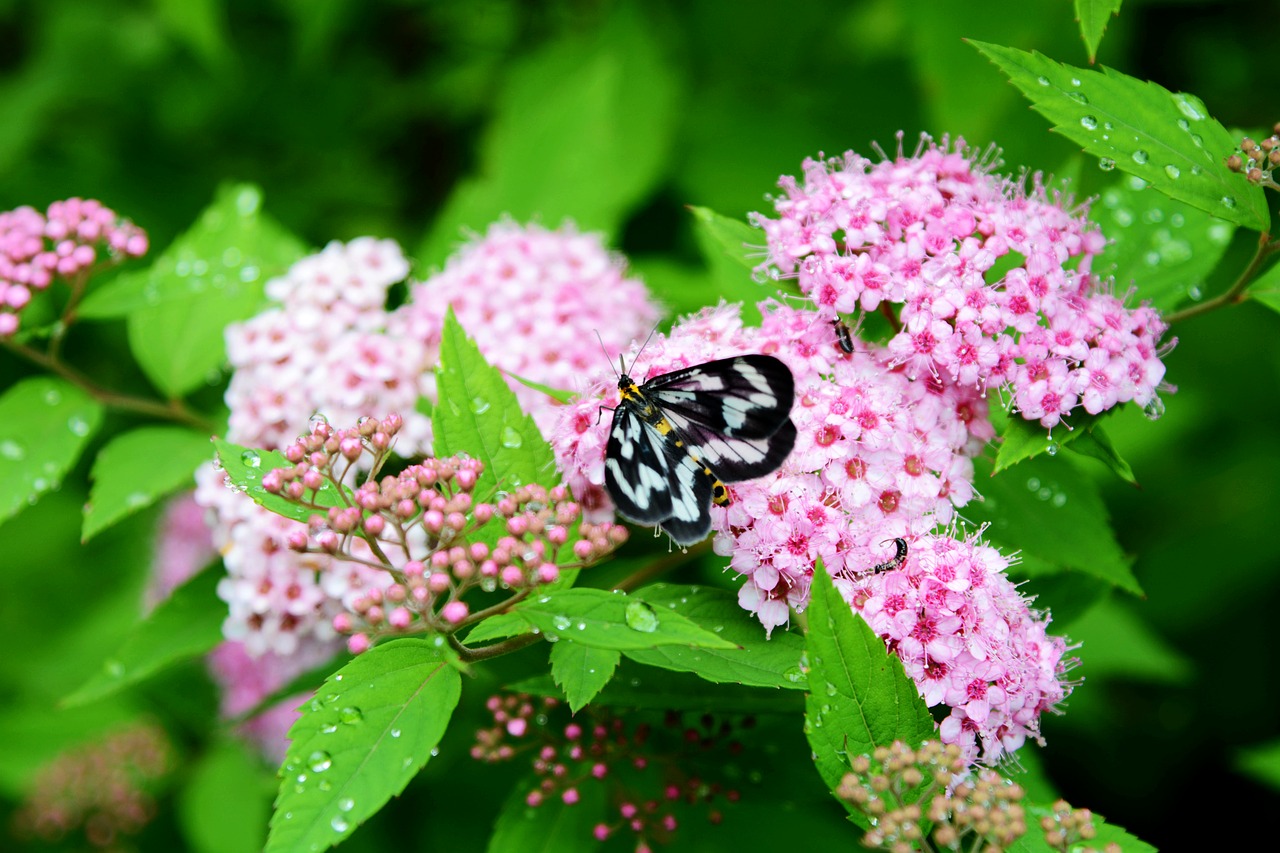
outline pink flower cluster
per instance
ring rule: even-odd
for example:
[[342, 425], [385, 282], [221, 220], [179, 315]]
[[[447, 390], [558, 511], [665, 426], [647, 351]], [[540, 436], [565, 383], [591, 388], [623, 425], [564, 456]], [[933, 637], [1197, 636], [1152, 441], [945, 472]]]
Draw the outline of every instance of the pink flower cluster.
[[[580, 234], [569, 225], [558, 231], [505, 221], [492, 224], [485, 236], [464, 246], [448, 259], [443, 270], [412, 289], [412, 302], [403, 309], [409, 336], [438, 348], [444, 316], [449, 307], [491, 363], [509, 373], [558, 389], [579, 390], [582, 376], [600, 371], [602, 364], [615, 363], [619, 353], [634, 340], [646, 336], [658, 321], [660, 313], [641, 282], [625, 277], [625, 260], [606, 251], [598, 234]], [[507, 383], [546, 436], [557, 421], [559, 407], [555, 400], [510, 378]]]
[[52, 203], [44, 214], [27, 205], [0, 214], [0, 336], [13, 335], [19, 327], [19, 314], [31, 300], [33, 292], [45, 290], [56, 277], [71, 279], [100, 259], [100, 253], [105, 250], [111, 260], [142, 256], [149, 247], [145, 233], [96, 200], [71, 198]]
[[[954, 709], [940, 735], [976, 759], [981, 738], [984, 759], [993, 760], [1035, 732], [1038, 715], [1063, 697], [1063, 641], [1045, 637], [1045, 620], [1032, 612], [1001, 572], [1006, 564], [993, 549], [928, 534], [973, 497], [972, 457], [993, 434], [981, 391], [930, 376], [911, 380], [891, 352], [874, 345], [845, 352], [824, 313], [766, 304], [761, 328], [743, 328], [734, 307], [708, 310], [678, 323], [669, 336], [646, 345], [636, 379], [743, 352], [766, 352], [786, 362], [795, 377], [796, 402], [791, 415], [798, 431], [795, 449], [780, 469], [769, 477], [730, 485], [731, 505], [712, 508], [715, 547], [745, 579], [738, 600], [770, 630], [788, 621], [790, 608], [805, 609], [815, 566], [820, 559], [853, 600], [852, 583], [865, 598], [890, 583], [890, 596], [905, 582], [924, 589], [914, 599], [871, 608], [868, 622], [901, 658], [930, 704], [946, 703]], [[598, 409], [617, 402], [612, 378], [601, 380], [567, 409], [552, 438], [557, 459], [570, 476], [599, 489], [609, 425]], [[895, 556], [888, 540], [901, 537], [910, 544], [905, 569], [875, 573], [871, 570]], [[927, 621], [935, 632], [923, 645], [906, 623], [907, 616]], [[948, 665], [946, 690], [936, 686], [937, 663]]]
[[959, 746], [969, 764], [980, 759], [989, 765], [1019, 748], [1027, 737], [1039, 739], [1039, 715], [1056, 707], [1075, 685], [1063, 680], [1074, 659], [1065, 659], [1066, 641], [1046, 634], [1049, 618], [1035, 613], [1004, 573], [1010, 562], [995, 549], [971, 537], [961, 540], [939, 534], [916, 537], [900, 570], [875, 573], [843, 571], [834, 582], [851, 605], [898, 656], [929, 706], [944, 704], [952, 709], [939, 728], [942, 742]]
[[925, 139], [916, 155], [873, 162], [850, 152], [837, 160], [805, 160], [803, 184], [789, 176], [779, 182], [785, 194], [775, 200], [776, 220], [755, 213], [753, 220], [767, 235], [768, 257], [761, 270], [794, 280], [826, 316], [898, 307], [889, 353], [913, 377], [937, 377], [963, 386], [1008, 388], [1021, 415], [1051, 428], [1079, 406], [1094, 415], [1125, 401], [1157, 405], [1156, 393], [1165, 373], [1157, 346], [1167, 326], [1149, 305], [1128, 308], [1091, 271], [1091, 261], [1105, 246], [1105, 238], [1081, 211], [1069, 211], [1056, 195], [1052, 201], [1036, 175], [1033, 188], [990, 174], [957, 144], [954, 150]]

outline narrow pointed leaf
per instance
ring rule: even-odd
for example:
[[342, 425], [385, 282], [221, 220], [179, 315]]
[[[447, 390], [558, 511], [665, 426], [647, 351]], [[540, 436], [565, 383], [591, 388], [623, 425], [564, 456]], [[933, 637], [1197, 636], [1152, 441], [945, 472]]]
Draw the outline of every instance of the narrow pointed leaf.
[[[290, 519], [305, 523], [311, 516], [324, 511], [295, 504], [278, 495], [267, 492], [262, 485], [262, 477], [272, 469], [293, 467], [280, 452], [246, 447], [215, 438], [212, 441], [220, 465], [230, 483], [264, 508]], [[305, 498], [323, 508], [342, 505], [342, 501], [333, 483], [325, 482], [315, 495], [308, 494]]]
[[552, 678], [564, 693], [569, 703], [571, 712], [575, 713], [591, 701], [612, 677], [622, 655], [616, 650], [594, 648], [567, 640], [562, 640], [552, 645], [550, 656]]
[[213, 457], [208, 435], [194, 429], [166, 426], [151, 426], [136, 429], [118, 436], [99, 451], [91, 472], [93, 483], [82, 529], [82, 541], [86, 541], [115, 523], [177, 490], [194, 487], [194, 472], [199, 465]]

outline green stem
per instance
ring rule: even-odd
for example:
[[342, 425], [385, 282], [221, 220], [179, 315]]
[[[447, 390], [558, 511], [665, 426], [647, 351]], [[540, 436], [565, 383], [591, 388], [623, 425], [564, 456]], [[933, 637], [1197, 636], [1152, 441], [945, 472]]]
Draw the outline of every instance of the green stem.
[[179, 400], [171, 400], [167, 403], [116, 393], [100, 386], [83, 374], [53, 356], [9, 340], [0, 340], [1, 344], [11, 352], [65, 379], [85, 391], [97, 400], [110, 408], [183, 424], [211, 432], [215, 426], [204, 417], [190, 410]]
[[1166, 315], [1165, 322], [1172, 324], [1208, 312], [1227, 305], [1237, 304], [1246, 298], [1248, 286], [1256, 279], [1263, 266], [1270, 256], [1280, 250], [1280, 239], [1270, 241], [1269, 234], [1260, 235], [1258, 247], [1251, 262], [1227, 291], [1212, 299]]

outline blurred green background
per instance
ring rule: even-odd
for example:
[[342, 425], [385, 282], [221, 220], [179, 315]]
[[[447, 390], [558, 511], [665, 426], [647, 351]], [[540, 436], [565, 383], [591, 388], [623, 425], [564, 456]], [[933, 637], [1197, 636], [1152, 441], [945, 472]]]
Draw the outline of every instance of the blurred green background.
[[[1080, 171], [1077, 199], [1099, 193], [1119, 176], [1102, 172], [1046, 124], [964, 38], [1037, 50], [1070, 65], [1089, 63], [1069, 3], [931, 1], [812, 2], [786, 9], [769, 2], [427, 2], [421, 0], [0, 0], [0, 210], [78, 195], [96, 197], [147, 229], [157, 250], [190, 224], [222, 180], [247, 180], [263, 186], [268, 211], [312, 245], [368, 234], [395, 237], [417, 258], [419, 275], [441, 262], [466, 228], [480, 229], [503, 212], [553, 225], [570, 215], [584, 228], [603, 230], [670, 306], [683, 310], [716, 298], [685, 205], [703, 205], [736, 218], [763, 208], [779, 174], [796, 174], [804, 156], [893, 146], [900, 129], [910, 149], [921, 131], [1002, 147], [1008, 170]], [[1144, 488], [1103, 478], [1112, 520], [1148, 598], [1106, 598], [1075, 577], [1039, 578], [1029, 588], [1081, 648], [1083, 684], [1044, 729], [1050, 745], [1037, 756], [1061, 794], [1162, 847], [1179, 848], [1196, 820], [1183, 798], [1234, 804], [1232, 826], [1257, 825], [1243, 808], [1274, 806], [1274, 794], [1238, 771], [1241, 752], [1279, 736], [1273, 611], [1280, 585], [1273, 527], [1280, 502], [1280, 360], [1271, 310], [1248, 303], [1178, 325], [1167, 379], [1180, 387], [1159, 423], [1124, 411], [1109, 429]], [[53, 718], [38, 711], [79, 684], [137, 614], [154, 514], [137, 518], [82, 549], [77, 543], [82, 476], [0, 529], [0, 638], [11, 651], [0, 662], [0, 816], [6, 823], [33, 768], [64, 747], [143, 709], [165, 721], [185, 759], [206, 768], [214, 697], [196, 667], [173, 673], [132, 697]], [[1275, 51], [1254, 4], [1129, 1], [1102, 41], [1099, 62], [1201, 97], [1223, 124], [1255, 130], [1280, 119], [1275, 92], [1256, 71]], [[449, 772], [472, 810], [431, 809], [461, 850], [480, 845], [509, 781], [503, 772], [473, 767], [461, 756], [430, 765], [433, 779]], [[174, 794], [161, 817], [136, 843], [142, 849], [172, 849], [192, 794]], [[398, 822], [423, 820], [408, 797], [348, 842], [350, 849], [375, 849]], [[1238, 234], [1221, 269], [1203, 288], [1211, 295], [1247, 262], [1254, 235]], [[80, 348], [120, 341], [118, 329], [87, 331]], [[6, 354], [0, 360], [5, 384], [30, 369]]]

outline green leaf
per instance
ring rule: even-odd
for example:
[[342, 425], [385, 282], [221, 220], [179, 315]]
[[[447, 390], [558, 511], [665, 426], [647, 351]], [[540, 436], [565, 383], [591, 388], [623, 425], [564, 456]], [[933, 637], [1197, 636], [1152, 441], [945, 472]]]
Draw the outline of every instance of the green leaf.
[[666, 608], [712, 629], [720, 638], [736, 645], [732, 648], [713, 649], [667, 646], [626, 651], [627, 657], [649, 666], [695, 673], [707, 681], [791, 689], [807, 689], [807, 680], [800, 664], [805, 648], [803, 636], [785, 631], [777, 631], [767, 640], [762, 625], [740, 606], [734, 593], [708, 587], [657, 584], [644, 588], [636, 593], [655, 608]]
[[1260, 232], [1268, 231], [1270, 218], [1263, 190], [1225, 167], [1222, 160], [1237, 148], [1238, 140], [1210, 115], [1202, 102], [1192, 94], [1172, 93], [1154, 83], [1144, 82], [1110, 69], [1100, 73], [1063, 65], [1040, 54], [974, 41], [972, 45], [998, 66], [1060, 133], [1100, 159], [1100, 164], [1121, 169], [1140, 178], [1167, 195], [1214, 216]]
[[212, 70], [221, 68], [230, 55], [227, 33], [226, 14], [224, 7], [218, 0], [153, 0], [157, 19], [164, 25], [174, 39], [182, 43]]
[[127, 317], [130, 348], [149, 379], [168, 397], [179, 397], [206, 384], [225, 364], [224, 330], [228, 324], [254, 316], [265, 304], [264, 282], [281, 273], [306, 252], [304, 245], [261, 212], [262, 192], [250, 185], [234, 185], [221, 188], [211, 207], [143, 273], [124, 277], [87, 297], [77, 313], [83, 318]]
[[848, 756], [862, 754], [900, 739], [913, 747], [935, 734], [935, 724], [913, 681], [906, 674], [900, 660], [887, 652], [885, 644], [860, 617], [855, 616], [834, 586], [825, 568], [820, 563], [814, 570], [808, 617], [809, 692], [806, 696], [806, 732], [820, 776], [830, 789], [836, 788], [848, 767]]
[[[275, 468], [293, 468], [281, 452], [246, 447], [216, 438], [212, 440], [219, 464], [232, 485], [265, 508], [282, 516], [304, 523], [321, 511], [294, 503], [278, 495], [267, 492], [262, 485], [262, 476]], [[332, 483], [326, 481], [315, 495], [307, 495], [307, 499], [324, 508], [344, 505], [339, 493]]]
[[528, 622], [518, 614], [509, 612], [488, 617], [472, 628], [463, 641], [472, 648], [478, 644], [527, 633], [532, 629]]
[[1239, 752], [1235, 763], [1238, 769], [1243, 773], [1275, 790], [1280, 792], [1280, 738], [1273, 741], [1244, 749]]
[[228, 719], [231, 724], [237, 725], [252, 719], [278, 704], [299, 695], [304, 694], [309, 697], [314, 694], [330, 674], [350, 662], [352, 656], [345, 650], [336, 654], [330, 659], [295, 676], [287, 682], [261, 698], [256, 704]]
[[1274, 264], [1261, 276], [1252, 283], [1247, 292], [1248, 297], [1268, 307], [1274, 311], [1280, 312], [1280, 264]]
[[618, 592], [584, 588], [554, 590], [523, 601], [512, 610], [545, 634], [564, 638], [594, 648], [622, 650], [642, 649], [660, 645], [681, 645], [725, 649], [737, 648], [734, 644], [703, 628], [681, 615], [666, 608], [656, 608], [641, 599]]
[[1200, 298], [1207, 279], [1225, 253], [1236, 228], [1233, 224], [1155, 191], [1141, 178], [1126, 175], [1102, 192], [1098, 202], [1090, 207], [1089, 215], [1101, 228], [1109, 243], [1092, 267], [1097, 272], [1114, 274], [1119, 294], [1134, 286], [1139, 300], [1149, 300], [1158, 310], [1169, 311], [1186, 301]]
[[0, 522], [8, 519], [49, 491], [59, 488], [61, 480], [76, 462], [88, 441], [100, 426], [104, 407], [82, 390], [61, 379], [50, 377], [34, 377], [17, 382], [0, 396]]
[[1057, 457], [1040, 457], [1025, 461], [1016, 468], [996, 476], [983, 477], [989, 467], [983, 459], [976, 460], [976, 481], [985, 500], [972, 502], [964, 508], [965, 516], [975, 523], [991, 523], [986, 535], [1007, 553], [1018, 550], [1037, 558], [1053, 571], [1071, 569], [1097, 577], [1136, 595], [1143, 593], [1112, 530], [1096, 484], [1060, 453]]
[[695, 237], [717, 287], [717, 297], [728, 301], [742, 303], [744, 324], [758, 326], [762, 318], [756, 303], [776, 294], [777, 285], [766, 287], [753, 279], [754, 267], [763, 260], [765, 241], [764, 233], [744, 222], [724, 216], [704, 207], [689, 207], [695, 217]]
[[[771, 714], [795, 716], [802, 710], [803, 703], [798, 692], [748, 687], [736, 684], [719, 684], [706, 681], [693, 674], [650, 668], [624, 659], [611, 681], [590, 701], [593, 707], [602, 707], [699, 712], [718, 712], [740, 714]], [[538, 696], [564, 697], [550, 676], [542, 675], [509, 684], [506, 689]]]
[[194, 472], [201, 463], [212, 457], [208, 435], [188, 428], [168, 426], [139, 427], [117, 436], [98, 453], [91, 472], [93, 483], [83, 522], [82, 541], [86, 541], [127, 516], [184, 487], [192, 488]]
[[481, 143], [479, 174], [460, 183], [434, 223], [417, 260], [428, 266], [441, 264], [466, 228], [478, 232], [505, 214], [522, 221], [537, 217], [552, 226], [571, 216], [583, 230], [603, 230], [609, 240], [616, 236], [627, 214], [650, 194], [664, 170], [676, 126], [677, 65], [665, 59], [649, 19], [630, 4], [618, 4], [601, 30], [549, 45], [510, 72], [493, 117]]
[[1123, 0], [1075, 0], [1074, 4], [1077, 21], [1080, 25], [1081, 35], [1087, 49], [1091, 65], [1095, 60], [1102, 37], [1111, 17], [1118, 15]]
[[[1097, 850], [1104, 850], [1109, 845], [1113, 843], [1126, 853], [1157, 853], [1157, 848], [1140, 840], [1119, 827], [1105, 822], [1102, 816], [1096, 813], [1092, 814], [1096, 835], [1088, 841], [1088, 847]], [[1041, 818], [1052, 817], [1052, 806], [1035, 803], [1025, 803], [1029, 831], [1007, 848], [1012, 853], [1050, 853], [1061, 848], [1050, 847], [1045, 840], [1043, 833], [1039, 828]], [[1080, 849], [1081, 845], [1072, 845], [1070, 849]]]
[[339, 843], [403, 789], [426, 763], [443, 735], [460, 695], [460, 676], [433, 641], [401, 639], [379, 645], [358, 656], [331, 677], [289, 732], [290, 743], [280, 781], [266, 852], [319, 851]]
[[532, 482], [550, 486], [559, 482], [553, 454], [531, 417], [522, 412], [515, 394], [506, 383], [501, 372], [487, 363], [473, 340], [467, 336], [450, 308], [446, 315], [437, 370], [438, 401], [432, 418], [436, 456], [443, 457], [465, 453], [481, 461], [485, 466], [475, 489], [476, 495], [485, 495], [496, 489], [509, 490]]
[[1109, 437], [1100, 424], [1096, 424], [1084, 431], [1077, 441], [1070, 444], [1069, 448], [1078, 454], [1099, 460], [1123, 480], [1135, 486], [1139, 485], [1129, 463], [1121, 456]]
[[1081, 411], [1071, 416], [1072, 429], [1058, 427], [1052, 439], [1048, 430], [1037, 421], [1029, 421], [1016, 414], [1007, 415], [996, 455], [994, 472], [998, 474], [1020, 462], [1043, 454], [1054, 455], [1061, 448], [1079, 439], [1101, 416], [1093, 416]]
[[1085, 679], [1113, 677], [1159, 684], [1187, 684], [1194, 674], [1192, 663], [1121, 602], [1108, 599], [1091, 608], [1070, 626], [1071, 640], [1081, 646], [1077, 654], [1082, 661], [1081, 670]]
[[502, 371], [505, 375], [536, 391], [540, 392], [563, 404], [571, 402], [579, 395], [575, 392], [558, 389], [530, 380], [508, 371]]
[[621, 656], [617, 650], [595, 648], [563, 639], [551, 646], [550, 658], [552, 679], [561, 689], [569, 702], [571, 712], [575, 713], [587, 704], [612, 678]]
[[178, 797], [177, 813], [187, 849], [199, 853], [255, 853], [261, 851], [266, 840], [266, 825], [269, 817], [273, 784], [272, 775], [265, 771], [260, 758], [239, 741], [227, 740], [215, 744], [195, 765]]
[[147, 617], [132, 630], [118, 649], [106, 659], [101, 670], [62, 702], [66, 706], [80, 705], [106, 696], [143, 680], [165, 667], [206, 653], [222, 640], [221, 628], [227, 613], [226, 605], [217, 597], [216, 586], [225, 573], [220, 563], [215, 563], [181, 585]]
[[573, 853], [597, 849], [600, 845], [594, 838], [592, 831], [595, 825], [608, 819], [605, 809], [605, 789], [603, 785], [586, 783], [578, 787], [580, 798], [576, 804], [566, 805], [559, 796], [546, 798], [536, 809], [526, 803], [527, 794], [538, 788], [540, 777], [529, 775], [520, 780], [509, 795], [498, 817], [486, 853]]

